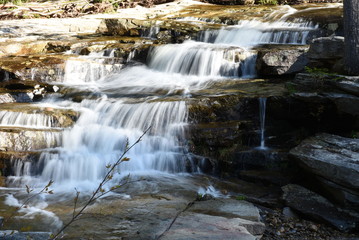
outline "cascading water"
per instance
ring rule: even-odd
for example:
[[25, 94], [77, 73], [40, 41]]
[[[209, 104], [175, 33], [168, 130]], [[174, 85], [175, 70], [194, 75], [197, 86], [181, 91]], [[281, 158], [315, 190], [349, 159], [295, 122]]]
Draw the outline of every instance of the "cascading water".
[[[123, 150], [127, 140], [134, 142], [149, 126], [151, 129], [129, 154], [131, 160], [121, 165], [120, 171], [143, 174], [163, 172], [170, 173], [197, 171], [197, 167], [192, 161], [185, 143], [185, 130], [188, 119], [188, 112], [186, 98], [194, 92], [206, 88], [214, 82], [234, 78], [255, 77], [256, 52], [252, 48], [257, 45], [265, 43], [288, 44], [305, 44], [308, 33], [316, 27], [310, 24], [299, 24], [280, 22], [264, 23], [256, 21], [242, 21], [237, 25], [216, 30], [207, 30], [200, 35], [197, 41], [186, 41], [181, 44], [171, 44], [153, 47], [149, 52], [147, 64], [130, 64], [124, 67], [113, 60], [113, 50], [78, 58], [71, 58], [66, 62], [64, 75], [55, 80], [63, 86], [82, 88], [99, 93], [95, 99], [85, 99], [78, 103], [67, 101], [49, 100], [48, 104], [53, 107], [67, 108], [80, 112], [80, 117], [72, 128], [63, 130], [61, 144], [57, 147], [44, 150], [38, 162], [24, 165], [18, 164], [17, 176], [30, 175], [43, 183], [51, 179], [64, 188], [71, 190], [75, 187], [83, 186], [87, 189], [93, 189], [106, 173], [106, 165], [116, 160]], [[26, 115], [27, 121], [6, 120], [15, 117], [0, 111], [0, 125], [36, 127], [54, 127], [50, 119], [31, 120], [37, 115]], [[265, 111], [265, 99], [261, 99], [261, 149], [265, 149], [264, 133]], [[159, 29], [153, 28], [147, 37], [153, 37]], [[168, 96], [171, 96], [171, 101], [164, 101]]]
[[200, 34], [198, 40], [204, 42], [219, 44], [226, 44], [234, 46], [249, 47], [253, 47], [262, 44], [306, 44], [310, 32], [318, 28], [318, 27], [310, 22], [296, 23], [292, 23], [283, 21], [269, 22], [263, 22], [255, 20], [250, 21], [242, 21], [237, 25], [228, 27], [224, 27], [219, 30], [205, 31]]
[[211, 77], [238, 77], [244, 75], [250, 75], [254, 73], [254, 69], [247, 70], [244, 62], [247, 61], [251, 62], [250, 66], [254, 67], [253, 61], [255, 61], [252, 53], [239, 48], [230, 48], [222, 46], [190, 41], [185, 42], [185, 43], [177, 45], [167, 45], [154, 48], [150, 53], [149, 58], [150, 58], [149, 67], [163, 72], [178, 73], [185, 75], [191, 75]]
[[259, 98], [259, 108], [260, 126], [260, 145], [257, 149], [264, 150], [268, 148], [265, 145], [265, 127], [266, 109], [266, 104], [267, 98]]
[[153, 170], [168, 172], [184, 172], [187, 160], [185, 147], [181, 146], [179, 138], [183, 137], [183, 130], [186, 119], [185, 103], [181, 101], [175, 102], [164, 102], [128, 104], [120, 102], [113, 102], [103, 99], [98, 101], [86, 100], [81, 103], [82, 113], [80, 118], [72, 129], [64, 132], [63, 137], [64, 145], [55, 153], [43, 153], [37, 167], [44, 166], [41, 175], [43, 179], [52, 179], [56, 182], [67, 182], [72, 181], [75, 185], [82, 181], [96, 182], [102, 178], [106, 171], [105, 165], [115, 161], [124, 149], [128, 138], [129, 143], [135, 142], [150, 125], [150, 131], [128, 156], [131, 160], [120, 165], [121, 172], [139, 172], [148, 173]]

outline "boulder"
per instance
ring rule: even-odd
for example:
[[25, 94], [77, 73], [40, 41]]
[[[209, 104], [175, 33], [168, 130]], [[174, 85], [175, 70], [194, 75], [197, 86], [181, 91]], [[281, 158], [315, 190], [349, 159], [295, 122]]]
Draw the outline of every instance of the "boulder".
[[315, 176], [316, 180], [325, 194], [343, 205], [359, 209], [359, 139], [352, 139], [324, 133], [320, 133], [303, 141], [301, 144], [290, 151], [290, 156], [307, 172], [312, 176]]
[[298, 185], [290, 184], [282, 187], [283, 193], [282, 197], [286, 205], [295, 210], [309, 218], [329, 224], [342, 231], [347, 231], [355, 229], [359, 219], [349, 215], [338, 208], [326, 199], [318, 194], [303, 187]]
[[343, 62], [341, 61], [344, 56], [344, 37], [338, 36], [333, 36], [331, 37], [323, 37], [317, 38], [312, 40], [308, 53], [309, 62], [309, 66], [313, 67], [322, 68], [327, 68], [334, 71], [343, 72]]
[[259, 49], [257, 58], [256, 67], [258, 74], [267, 76], [293, 74], [302, 71], [308, 62], [306, 53], [309, 47], [305, 46], [285, 46], [283, 47], [279, 46], [275, 48], [263, 48]]
[[359, 139], [352, 139], [324, 133], [320, 133], [313, 137], [308, 138], [299, 145], [290, 151], [290, 156], [296, 160], [300, 165], [304, 167], [312, 173], [338, 184], [359, 190]]

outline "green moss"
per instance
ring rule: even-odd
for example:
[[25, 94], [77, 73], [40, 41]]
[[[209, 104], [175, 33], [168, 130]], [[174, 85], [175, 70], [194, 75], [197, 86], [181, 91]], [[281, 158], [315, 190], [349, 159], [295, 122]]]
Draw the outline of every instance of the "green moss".
[[277, 5], [278, 3], [278, 1], [276, 0], [259, 0], [258, 3], [262, 5]]

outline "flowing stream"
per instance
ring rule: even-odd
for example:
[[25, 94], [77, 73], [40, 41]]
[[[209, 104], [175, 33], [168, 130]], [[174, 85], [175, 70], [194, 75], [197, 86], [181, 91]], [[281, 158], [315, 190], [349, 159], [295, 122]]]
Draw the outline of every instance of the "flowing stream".
[[[150, 126], [150, 131], [146, 134], [141, 142], [128, 154], [131, 160], [120, 166], [120, 173], [143, 174], [201, 172], [186, 145], [186, 128], [188, 124], [188, 112], [186, 100], [196, 91], [206, 88], [216, 82], [230, 79], [253, 78], [257, 75], [255, 69], [256, 53], [252, 48], [261, 44], [305, 44], [309, 33], [317, 27], [309, 22], [301, 23], [289, 23], [284, 21], [262, 22], [253, 20], [240, 22], [236, 25], [214, 30], [202, 31], [196, 40], [188, 40], [181, 44], [170, 44], [152, 47], [148, 55], [146, 64], [137, 63], [124, 65], [117, 63], [112, 52], [108, 50], [82, 57], [67, 60], [64, 74], [55, 81], [63, 87], [70, 87], [85, 90], [96, 95], [96, 98], [88, 98], [78, 102], [64, 101], [56, 97], [43, 101], [40, 105], [78, 111], [81, 115], [73, 127], [62, 130], [60, 145], [54, 148], [45, 149], [37, 162], [25, 163], [17, 162], [12, 180], [14, 184], [25, 181], [40, 185], [52, 178], [60, 188], [72, 190], [74, 187], [92, 190], [106, 173], [106, 165], [115, 161], [124, 149], [127, 141], [133, 144]], [[13, 113], [0, 111], [0, 125], [42, 129], [57, 127], [51, 117], [32, 114]], [[264, 111], [261, 115], [261, 148], [265, 148], [264, 139]], [[147, 33], [148, 37], [153, 37], [158, 30], [156, 26]], [[172, 96], [170, 102], [165, 99]]]
[[[238, 82], [256, 78], [257, 47], [268, 44], [299, 45], [307, 44], [312, 32], [318, 29], [318, 25], [300, 19], [288, 22], [286, 18], [298, 11], [285, 5], [276, 12], [270, 14], [261, 20], [242, 20], [233, 25], [211, 23], [211, 19], [188, 17], [175, 19], [183, 23], [208, 24], [213, 27], [199, 32], [197, 36], [178, 44], [153, 44], [149, 49], [145, 62], [136, 61], [136, 49], [123, 59], [117, 56], [113, 48], [91, 53], [86, 56], [80, 55], [80, 49], [70, 50], [64, 54], [65, 63], [55, 71], [55, 76], [43, 76], [44, 72], [36, 68], [30, 70], [32, 80], [40, 79], [60, 89], [58, 93], [47, 94], [45, 98], [36, 103], [0, 109], [0, 128], [8, 132], [15, 130], [14, 138], [9, 141], [16, 146], [14, 156], [11, 156], [11, 176], [7, 177], [7, 188], [1, 189], [6, 195], [0, 195], [5, 205], [11, 207], [19, 207], [26, 198], [23, 187], [27, 185], [39, 189], [46, 185], [50, 179], [54, 181], [55, 196], [43, 195], [35, 197], [27, 208], [21, 210], [22, 218], [30, 219], [29, 224], [39, 215], [43, 216], [42, 224], [48, 229], [57, 229], [63, 224], [58, 216], [65, 214], [63, 208], [72, 209], [74, 189], [85, 196], [91, 194], [102, 180], [108, 170], [107, 165], [112, 164], [121, 156], [127, 145], [135, 142], [147, 131], [140, 142], [135, 145], [125, 156], [131, 160], [121, 163], [108, 187], [118, 184], [119, 180], [129, 175], [135, 180], [144, 179], [144, 183], [136, 181], [124, 190], [124, 198], [130, 198], [139, 192], [150, 195], [164, 191], [173, 197], [179, 191], [193, 198], [193, 191], [203, 195], [207, 194], [217, 197], [227, 197], [227, 191], [221, 193], [207, 177], [202, 177], [201, 163], [205, 161], [204, 157], [195, 155], [189, 148], [190, 105], [194, 100], [207, 94], [205, 90], [217, 90], [216, 86], [230, 82]], [[266, 98], [259, 95], [260, 122], [258, 132], [260, 132], [260, 145], [256, 148], [262, 150], [269, 149], [265, 142]], [[152, 41], [162, 29], [155, 25], [142, 32], [141, 40]], [[118, 219], [106, 219], [113, 228], [113, 222], [122, 222]], [[103, 234], [111, 234], [104, 228]], [[160, 201], [167, 198], [159, 195]], [[31, 138], [40, 140], [31, 142]], [[133, 207], [129, 201], [128, 206]], [[212, 92], [207, 95], [217, 94]]]

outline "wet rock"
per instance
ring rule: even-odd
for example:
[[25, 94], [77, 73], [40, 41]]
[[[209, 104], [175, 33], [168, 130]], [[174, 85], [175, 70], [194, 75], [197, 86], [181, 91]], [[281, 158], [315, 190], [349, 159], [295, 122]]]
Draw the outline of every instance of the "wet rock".
[[49, 238], [51, 234], [50, 232], [23, 232], [8, 230], [4, 230], [6, 231], [0, 231], [0, 235], [1, 239], [6, 240], [45, 240], [49, 239]]
[[336, 71], [343, 72], [343, 64], [341, 61], [344, 56], [344, 37], [338, 36], [334, 36], [332, 37], [324, 37], [313, 39], [310, 46], [308, 53], [309, 62], [309, 66], [313, 67], [322, 68], [328, 68]]
[[55, 147], [59, 145], [61, 141], [61, 133], [54, 131], [40, 131], [32, 130], [12, 129], [8, 129], [0, 129], [0, 147], [3, 149], [17, 151], [25, 151], [36, 150]]
[[309, 47], [306, 46], [302, 46], [298, 47], [282, 47], [267, 49], [264, 48], [259, 50], [257, 58], [256, 67], [257, 71], [259, 75], [283, 75], [292, 74], [304, 70], [304, 67], [307, 65], [308, 61], [306, 53]]
[[294, 209], [307, 217], [314, 219], [318, 221], [322, 221], [335, 227], [340, 230], [345, 231], [351, 230], [355, 229], [357, 223], [359, 219], [357, 219], [345, 213], [338, 208], [326, 199], [318, 194], [298, 185], [290, 184], [282, 187], [283, 193], [283, 200], [285, 201], [286, 205]]

